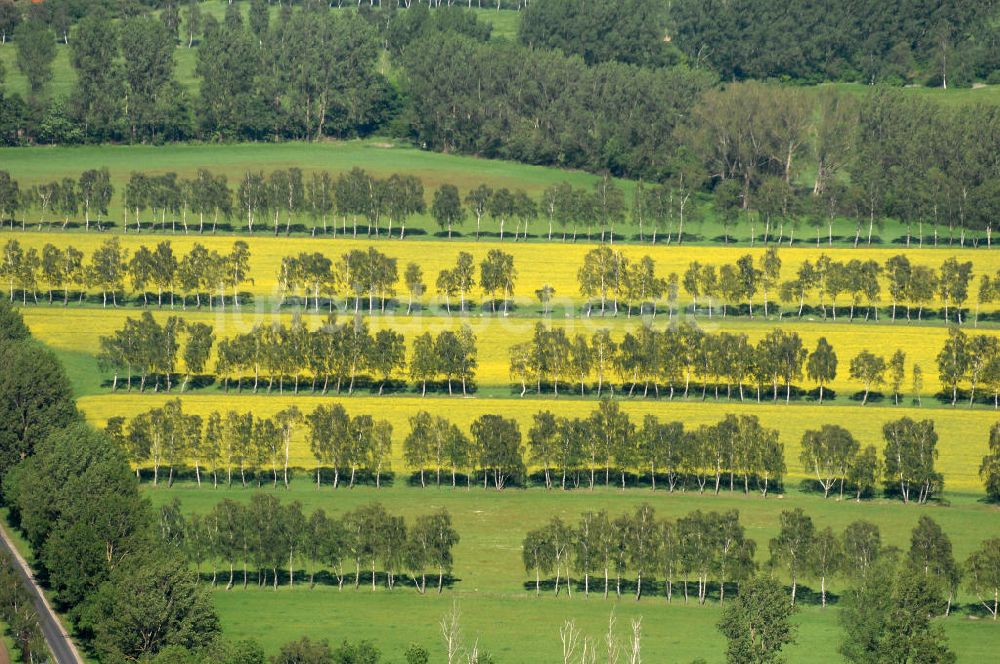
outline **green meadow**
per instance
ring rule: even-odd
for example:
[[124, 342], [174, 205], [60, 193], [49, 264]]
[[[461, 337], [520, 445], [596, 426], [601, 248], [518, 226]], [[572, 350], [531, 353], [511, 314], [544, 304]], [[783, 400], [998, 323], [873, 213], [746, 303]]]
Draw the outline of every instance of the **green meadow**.
[[[427, 646], [435, 662], [445, 657], [438, 622], [457, 604], [466, 642], [477, 640], [501, 662], [548, 663], [560, 658], [559, 627], [570, 618], [587, 634], [602, 643], [612, 611], [617, 621], [616, 635], [624, 639], [631, 619], [642, 617], [644, 659], [657, 662], [723, 661], [724, 639], [714, 627], [721, 614], [716, 597], [701, 607], [693, 600], [685, 607], [680, 586], [669, 605], [658, 587], [638, 602], [630, 593], [615, 600], [613, 579], [610, 599], [602, 599], [603, 580], [593, 580], [589, 599], [577, 588], [572, 598], [547, 592], [536, 598], [532, 579], [522, 569], [520, 545], [525, 533], [557, 516], [573, 524], [583, 511], [605, 509], [614, 517], [647, 501], [661, 518], [675, 519], [693, 510], [738, 510], [749, 537], [757, 541], [757, 564], [767, 570], [768, 540], [777, 534], [779, 510], [802, 507], [820, 529], [829, 526], [838, 532], [851, 522], [862, 518], [880, 525], [883, 544], [908, 549], [910, 531], [923, 513], [936, 519], [953, 540], [955, 556], [961, 561], [985, 537], [998, 534], [998, 508], [982, 503], [976, 495], [950, 494], [950, 505], [918, 508], [882, 500], [863, 502], [827, 500], [792, 489], [780, 497], [764, 499], [723, 492], [721, 496], [610, 489], [564, 491], [539, 489], [497, 491], [471, 488], [391, 486], [377, 490], [369, 486], [334, 490], [328, 485], [318, 490], [308, 476], [296, 477], [290, 490], [262, 488], [285, 501], [300, 501], [306, 514], [321, 507], [329, 514], [339, 514], [372, 501], [381, 501], [390, 512], [411, 518], [443, 507], [448, 509], [462, 538], [455, 550], [454, 584], [440, 595], [420, 595], [404, 583], [392, 590], [346, 587], [341, 591], [322, 573], [315, 588], [309, 589], [304, 570], [299, 570], [294, 587], [280, 586], [277, 590], [241, 587], [239, 568], [235, 589], [225, 590], [228, 564], [203, 565], [202, 576], [208, 583], [210, 566], [217, 568], [220, 582], [213, 593], [226, 633], [233, 638], [256, 637], [271, 651], [303, 634], [332, 641], [368, 639], [377, 643], [390, 662], [402, 662], [401, 652], [413, 641]], [[837, 650], [840, 634], [837, 601], [847, 582], [839, 578], [831, 581], [831, 605], [825, 610], [818, 605], [818, 581], [807, 577], [800, 592], [804, 599], [796, 616], [798, 643], [787, 651], [787, 662], [823, 663], [840, 661]], [[1000, 646], [1000, 626], [975, 609], [973, 598], [961, 595], [957, 611], [942, 621], [960, 662], [987, 662]], [[146, 495], [158, 506], [177, 497], [186, 513], [206, 512], [221, 498], [247, 500], [256, 489], [198, 487], [192, 483], [180, 483], [171, 489], [147, 487]]]

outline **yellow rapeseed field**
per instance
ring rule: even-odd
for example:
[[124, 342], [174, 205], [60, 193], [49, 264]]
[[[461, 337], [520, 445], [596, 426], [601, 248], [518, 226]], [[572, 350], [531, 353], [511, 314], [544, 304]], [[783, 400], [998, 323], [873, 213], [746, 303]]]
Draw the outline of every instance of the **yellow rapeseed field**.
[[[687, 427], [716, 422], [726, 413], [758, 415], [765, 425], [779, 429], [790, 477], [796, 479], [805, 477], [799, 462], [800, 442], [803, 431], [833, 422], [846, 427], [865, 444], [873, 444], [882, 449], [881, 428], [885, 422], [904, 416], [933, 419], [940, 437], [938, 470], [942, 471], [948, 490], [980, 491], [978, 467], [987, 447], [988, 430], [998, 419], [992, 411], [844, 406], [780, 405], [767, 404], [625, 401], [623, 407], [635, 421], [640, 421], [645, 414], [655, 414], [662, 419], [683, 421]], [[341, 402], [350, 414], [367, 414], [388, 420], [394, 427], [393, 463], [397, 470], [406, 470], [402, 460], [402, 441], [409, 431], [408, 418], [423, 409], [447, 417], [467, 430], [470, 423], [482, 413], [495, 413], [517, 418], [523, 434], [527, 434], [533, 414], [545, 408], [564, 416], [585, 416], [595, 408], [595, 402], [551, 398], [518, 400], [477, 398], [361, 397], [346, 398], [299, 396], [293, 402], [305, 413], [322, 403]], [[211, 395], [188, 395], [184, 397], [185, 411], [205, 416], [214, 410], [252, 411], [258, 416], [270, 416], [290, 404], [290, 399], [273, 396], [229, 395], [218, 393]], [[120, 394], [82, 397], [78, 403], [93, 424], [103, 426], [109, 417], [118, 415], [130, 417], [162, 404], [171, 397], [165, 394]], [[304, 433], [301, 429], [294, 437], [293, 465], [309, 468], [315, 466]]]
[[[588, 243], [525, 243], [486, 241], [444, 241], [381, 239], [318, 238], [258, 236], [158, 235], [128, 233], [117, 235], [130, 253], [138, 247], [170, 239], [176, 254], [186, 253], [196, 241], [221, 253], [228, 252], [236, 238], [248, 241], [251, 251], [251, 275], [254, 281], [244, 288], [258, 297], [275, 297], [279, 295], [277, 277], [282, 257], [303, 252], [320, 252], [334, 259], [353, 249], [366, 249], [371, 245], [398, 261], [401, 279], [407, 262], [415, 262], [422, 267], [428, 290], [425, 299], [437, 299], [433, 284], [438, 272], [454, 265], [458, 252], [466, 251], [472, 254], [477, 265], [490, 249], [497, 248], [513, 254], [518, 275], [514, 296], [522, 303], [535, 301], [535, 291], [547, 283], [555, 289], [553, 304], [580, 300], [577, 273], [585, 254], [596, 246]], [[792, 279], [802, 260], [815, 260], [822, 251], [836, 261], [873, 259], [882, 264], [891, 256], [905, 253], [913, 263], [937, 268], [951, 256], [974, 262], [974, 280], [983, 274], [993, 274], [1000, 269], [1000, 252], [954, 248], [819, 248], [811, 247], [780, 248], [779, 255], [783, 261], [781, 279]], [[658, 272], [662, 277], [676, 272], [680, 277], [693, 260], [718, 266], [735, 262], [738, 257], [749, 253], [758, 260], [764, 248], [710, 246], [618, 245], [624, 255], [633, 261], [649, 254], [656, 262]], [[40, 249], [47, 241], [62, 247], [70, 244], [89, 254], [110, 236], [96, 233], [28, 232], [10, 234], [25, 246]], [[401, 282], [398, 287], [398, 295], [405, 300], [405, 285]], [[975, 282], [971, 288], [970, 303], [975, 301]], [[847, 296], [842, 296], [838, 304], [847, 306]], [[883, 286], [882, 302], [889, 302]], [[771, 301], [777, 300], [777, 292], [771, 294]], [[680, 298], [685, 302], [688, 296], [682, 292]], [[536, 222], [536, 232], [543, 222]]]
[[[515, 295], [522, 305], [534, 300], [534, 291], [547, 282], [557, 290], [554, 304], [579, 301], [576, 274], [585, 254], [595, 245], [571, 244], [371, 240], [250, 237], [253, 284], [247, 286], [259, 303], [226, 312], [154, 310], [158, 320], [172, 314], [212, 324], [220, 336], [237, 334], [264, 320], [288, 321], [291, 314], [270, 311], [278, 292], [276, 278], [281, 256], [315, 250], [334, 257], [356, 248], [374, 246], [400, 262], [400, 271], [411, 261], [421, 264], [427, 284], [433, 285], [438, 271], [452, 266], [459, 251], [470, 251], [478, 263], [492, 247], [513, 253], [519, 275]], [[940, 467], [950, 488], [976, 491], [980, 485], [976, 471], [986, 447], [987, 432], [998, 416], [987, 410], [868, 406], [717, 403], [710, 399], [706, 402], [627, 401], [625, 407], [636, 419], [649, 412], [694, 425], [716, 421], [726, 412], [758, 414], [766, 424], [780, 428], [792, 477], [799, 477], [799, 441], [805, 429], [827, 423], [842, 423], [867, 443], [881, 444], [880, 428], [885, 421], [905, 415], [934, 418], [941, 437]], [[888, 358], [898, 347], [907, 353], [907, 376], [904, 388], [908, 394], [913, 363], [924, 368], [924, 398], [941, 390], [935, 359], [947, 334], [943, 326], [910, 324], [881, 325], [813, 320], [780, 324], [799, 333], [809, 349], [824, 335], [839, 355], [838, 379], [829, 387], [845, 395], [861, 389], [848, 376], [849, 359], [865, 348]], [[395, 396], [378, 398], [357, 396], [343, 400], [350, 413], [369, 413], [390, 420], [395, 428], [396, 464], [401, 466], [401, 442], [409, 428], [406, 420], [421, 408], [441, 413], [466, 427], [479, 414], [495, 412], [517, 417], [526, 433], [532, 414], [545, 407], [564, 415], [585, 415], [595, 407], [593, 400], [538, 398], [514, 399]], [[529, 339], [537, 319], [476, 314], [410, 317], [398, 312], [367, 317], [374, 330], [391, 327], [406, 335], [408, 342], [424, 331], [435, 333], [467, 322], [477, 334], [479, 354], [478, 382], [494, 388], [510, 384], [508, 362], [511, 345]], [[39, 305], [22, 310], [34, 336], [58, 350], [96, 356], [99, 337], [119, 329], [127, 316], [138, 317], [138, 308], [103, 309]], [[211, 388], [183, 396], [187, 409], [204, 415], [213, 410], [250, 410], [268, 416], [294, 401], [305, 412], [336, 397], [229, 394]], [[719, 265], [732, 262], [747, 252], [759, 257], [763, 249], [742, 247], [682, 247], [621, 245], [622, 251], [633, 260], [647, 254], [655, 258], [660, 275], [683, 272], [691, 260]], [[950, 256], [973, 261], [975, 276], [1000, 270], [1000, 257], [990, 250], [881, 249], [822, 249], [835, 260], [872, 259], [882, 262], [903, 250], [914, 263], [937, 267]], [[175, 395], [110, 393], [83, 397], [79, 402], [91, 421], [102, 425], [110, 415], [135, 415]], [[89, 253], [109, 236], [96, 234], [31, 232], [14, 234], [25, 246], [40, 248], [46, 243], [72, 244]], [[560, 317], [552, 323], [565, 326], [570, 335], [609, 327], [617, 338], [640, 323], [637, 319]], [[697, 322], [704, 330], [746, 332], [754, 342], [780, 323], [774, 322], [698, 317]], [[221, 252], [229, 251], [234, 236], [169, 236], [177, 253], [187, 252], [195, 241]], [[783, 278], [791, 278], [801, 261], [818, 257], [817, 248], [782, 248]], [[128, 250], [165, 239], [162, 235], [119, 236]], [[312, 461], [301, 431], [297, 436], [294, 463], [309, 467]], [[311, 328], [326, 314], [305, 313]], [[665, 326], [667, 316], [660, 314], [653, 325]], [[400, 300], [407, 299], [400, 284]]]
[[[910, 395], [910, 377], [913, 364], [919, 364], [924, 372], [924, 397], [930, 397], [941, 390], [935, 359], [948, 335], [946, 328], [899, 324], [891, 325], [821, 321], [798, 324], [700, 317], [695, 322], [707, 332], [745, 332], [753, 343], [778, 326], [798, 332], [808, 350], [813, 350], [819, 337], [825, 337], [838, 355], [838, 377], [829, 387], [843, 394], [853, 394], [863, 387], [849, 378], [849, 360], [865, 348], [888, 359], [898, 348], [907, 353], [907, 376], [902, 391]], [[477, 381], [484, 386], [510, 385], [509, 360], [511, 346], [530, 339], [537, 320], [522, 318], [483, 317], [476, 315], [456, 316], [421, 316], [391, 315], [366, 317], [373, 331], [389, 327], [404, 334], [409, 346], [416, 336], [424, 332], [436, 333], [468, 323], [477, 335], [478, 366]], [[142, 312], [132, 309], [68, 308], [43, 306], [23, 308], [23, 314], [34, 336], [54, 348], [96, 355], [100, 336], [110, 335], [122, 327], [127, 317], [137, 318]], [[290, 322], [291, 314], [259, 313], [248, 307], [236, 312], [181, 311], [179, 307], [172, 312], [168, 309], [153, 311], [154, 317], [161, 322], [171, 314], [182, 315], [186, 320], [203, 322], [214, 326], [218, 339], [248, 331], [254, 324], [271, 321]], [[569, 318], [552, 321], [553, 325], [564, 326], [570, 336], [580, 332], [588, 336], [598, 329], [608, 328], [617, 340], [641, 324], [638, 318]], [[304, 317], [311, 329], [319, 326], [326, 316], [309, 313]], [[661, 314], [653, 323], [660, 329], [667, 324], [667, 317]], [[993, 331], [980, 330], [984, 334], [997, 334]], [[809, 385], [808, 381], [798, 381], [799, 385]]]

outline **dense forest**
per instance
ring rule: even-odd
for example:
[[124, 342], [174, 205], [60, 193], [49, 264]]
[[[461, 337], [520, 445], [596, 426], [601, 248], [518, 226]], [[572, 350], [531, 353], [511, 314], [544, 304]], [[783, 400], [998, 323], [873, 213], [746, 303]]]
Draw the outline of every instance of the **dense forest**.
[[769, 79], [814, 83], [829, 81], [909, 83], [957, 87], [987, 78], [1000, 66], [1000, 47], [990, 20], [996, 13], [995, 1], [871, 0], [819, 3], [782, 0], [622, 0], [611, 2], [585, 2], [581, 0], [534, 0], [524, 11], [518, 34], [520, 42], [582, 56], [588, 64], [611, 61], [658, 67], [683, 62], [695, 69], [709, 69], [726, 80]]
[[[946, 107], [894, 89], [891, 84], [959, 85], [988, 79], [995, 72], [989, 6], [955, 1], [942, 7], [902, 2], [893, 13], [880, 2], [850, 16], [869, 27], [856, 31], [838, 8], [778, 7], [769, 3], [676, 3], [668, 14], [649, 0], [585, 5], [553, 0], [536, 0], [523, 13], [517, 40], [492, 37], [492, 26], [468, 8], [363, 4], [337, 11], [324, 2], [285, 3], [270, 9], [264, 0], [228, 4], [223, 14], [197, 2], [139, 4], [51, 2], [31, 6], [0, 0], [0, 29], [25, 84], [25, 95], [5, 90], [0, 75], [0, 143], [12, 145], [120, 142], [313, 140], [383, 135], [409, 141], [428, 149], [588, 170], [670, 184], [673, 191], [714, 193], [717, 216], [728, 225], [747, 213], [787, 218], [850, 216], [899, 219], [908, 224], [941, 223], [983, 227], [997, 205], [995, 145], [1000, 134], [997, 109], [981, 106]], [[771, 78], [802, 82], [859, 81], [875, 85], [865, 94], [774, 83]], [[70, 95], [52, 90], [58, 49], [67, 49], [74, 76]], [[194, 51], [194, 73], [182, 81], [174, 60], [186, 49]], [[873, 53], [867, 43], [892, 45], [889, 53]], [[746, 34], [741, 25], [775, 34]], [[606, 52], [593, 44], [616, 44]]]
[[858, 2], [789, 2], [785, 0], [680, 0], [670, 7], [676, 43], [694, 66], [706, 66], [731, 79], [774, 78], [811, 82], [838, 81], [913, 83], [949, 86], [967, 85], [976, 78], [988, 78], [1000, 62], [1000, 44], [992, 24], [997, 4], [991, 0], [862, 0]]
[[[977, 3], [882, 2], [829, 8], [800, 3], [678, 2], [669, 7], [657, 0], [582, 4], [560, 0], [535, 0], [523, 13], [516, 43], [491, 37], [491, 25], [459, 5], [430, 9], [427, 4], [360, 3], [356, 11], [332, 11], [329, 2], [278, 3], [280, 11], [270, 11], [265, 0], [229, 4], [221, 21], [199, 2], [86, 3], [69, 0], [32, 5], [1, 0], [0, 33], [17, 51], [16, 66], [29, 85], [26, 97], [9, 93], [0, 108], [0, 136], [5, 144], [187, 140], [258, 140], [356, 136], [379, 132], [411, 137], [429, 147], [649, 176], [662, 174], [676, 146], [672, 131], [717, 79], [782, 79], [806, 82], [843, 81], [960, 85], [987, 78], [997, 69], [1000, 53], [988, 20], [993, 8]], [[64, 98], [49, 94], [57, 43], [69, 49], [76, 80], [74, 93]], [[196, 95], [177, 82], [173, 51], [197, 46]]]

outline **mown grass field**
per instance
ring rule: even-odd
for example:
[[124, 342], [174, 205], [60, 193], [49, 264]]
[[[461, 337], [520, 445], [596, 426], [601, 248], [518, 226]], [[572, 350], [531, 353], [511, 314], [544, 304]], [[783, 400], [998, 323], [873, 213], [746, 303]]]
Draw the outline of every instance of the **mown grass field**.
[[[724, 641], [714, 627], [720, 614], [717, 604], [684, 606], [681, 588], [670, 605], [656, 592], [637, 602], [630, 596], [618, 601], [580, 595], [536, 598], [521, 562], [520, 543], [525, 533], [557, 515], [574, 524], [582, 511], [606, 509], [614, 516], [650, 501], [660, 517], [676, 518], [694, 510], [739, 510], [748, 535], [757, 542], [757, 563], [766, 565], [768, 540], [777, 534], [779, 510], [802, 507], [821, 529], [828, 525], [838, 532], [855, 519], [868, 519], [881, 525], [883, 544], [907, 549], [909, 534], [920, 515], [931, 514], [952, 538], [957, 559], [963, 559], [984, 537], [997, 530], [997, 509], [961, 495], [948, 507], [905, 508], [895, 502], [837, 502], [793, 491], [778, 499], [723, 495], [712, 496], [652, 494], [647, 490], [546, 491], [538, 489], [497, 492], [472, 489], [390, 487], [385, 489], [316, 490], [307, 476], [294, 481], [291, 490], [274, 492], [284, 500], [299, 500], [307, 513], [319, 507], [334, 515], [378, 499], [391, 512], [411, 517], [443, 507], [448, 509], [462, 538], [455, 550], [455, 584], [442, 595], [419, 596], [405, 585], [392, 592], [344, 589], [322, 584], [310, 591], [301, 580], [294, 590], [218, 589], [214, 594], [228, 636], [265, 638], [269, 650], [304, 633], [319, 638], [375, 639], [391, 661], [401, 661], [400, 653], [411, 641], [428, 645], [433, 659], [444, 656], [437, 622], [457, 601], [468, 641], [477, 639], [502, 662], [556, 662], [560, 651], [558, 631], [564, 619], [572, 619], [596, 640], [603, 638], [612, 609], [616, 613], [619, 635], [624, 635], [631, 617], [643, 617], [643, 655], [651, 662], [688, 662], [699, 656], [710, 662], [723, 662]], [[787, 651], [788, 662], [838, 662], [836, 650], [840, 633], [836, 605], [824, 611], [811, 601], [809, 591], [800, 591], [805, 599], [795, 621], [799, 626], [798, 643]], [[979, 619], [968, 607], [943, 622], [960, 661], [987, 661], [1000, 645], [1000, 631], [992, 621]], [[204, 512], [224, 497], [246, 501], [254, 490], [197, 488], [192, 484], [177, 484], [173, 489], [147, 487], [147, 494], [157, 506], [178, 497], [185, 512]], [[830, 583], [833, 593], [842, 592], [846, 581], [837, 578]], [[804, 586], [816, 586], [814, 579], [805, 579]]]
[[[701, 316], [694, 322], [704, 331], [714, 333], [722, 331], [747, 334], [750, 342], [755, 343], [778, 326], [797, 330], [807, 349], [812, 350], [821, 336], [832, 344], [839, 360], [837, 379], [827, 387], [842, 399], [847, 399], [864, 388], [849, 376], [848, 367], [851, 358], [866, 349], [888, 358], [898, 348], [907, 354], [907, 375], [915, 362], [924, 371], [924, 389], [921, 395], [931, 407], [935, 396], [943, 389], [937, 370], [936, 357], [948, 335], [947, 329], [941, 326], [932, 327], [815, 321], [793, 326], [786, 322], [712, 318]], [[408, 350], [417, 336], [425, 332], [436, 334], [468, 324], [477, 336], [478, 356], [477, 384], [481, 395], [501, 396], [520, 393], [519, 383], [515, 392], [509, 369], [510, 350], [513, 345], [531, 340], [538, 319], [485, 316], [458, 316], [407, 316], [403, 314], [366, 317], [372, 331], [392, 329], [405, 335]], [[100, 395], [102, 382], [111, 377], [96, 371], [96, 356], [100, 337], [110, 335], [122, 328], [127, 319], [139, 317], [137, 310], [82, 308], [64, 308], [58, 304], [24, 308], [23, 314], [35, 337], [54, 348], [70, 354], [89, 355], [94, 358], [90, 367], [82, 367], [77, 375], [81, 393]], [[204, 322], [214, 327], [217, 340], [247, 332], [255, 325], [268, 322], [290, 323], [292, 314], [259, 314], [251, 310], [237, 313], [181, 311], [153, 310], [154, 318], [162, 323], [169, 315], [179, 315], [189, 322]], [[618, 341], [628, 332], [635, 332], [641, 324], [638, 318], [619, 318], [555, 318], [551, 325], [563, 327], [570, 337], [578, 333], [590, 336], [599, 329], [609, 329]], [[314, 314], [310, 309], [304, 321], [314, 330], [326, 320], [326, 313]], [[571, 397], [580, 387], [570, 382], [559, 387], [562, 395]], [[669, 320], [661, 314], [653, 323], [656, 329], [662, 329]], [[903, 394], [914, 396], [908, 379], [903, 386]], [[796, 385], [809, 389], [816, 387], [807, 381], [798, 381]], [[217, 384], [200, 391], [213, 393], [222, 387]], [[748, 384], [745, 389], [746, 398], [752, 398], [753, 388]], [[182, 361], [178, 370], [186, 371]]]
[[[240, 288], [259, 298], [274, 300], [280, 297], [278, 275], [282, 258], [304, 252], [320, 252], [336, 261], [350, 250], [374, 247], [396, 261], [401, 280], [408, 263], [415, 262], [422, 268], [427, 291], [424, 301], [444, 302], [436, 293], [434, 283], [440, 270], [453, 268], [459, 252], [465, 251], [473, 256], [478, 281], [478, 266], [490, 250], [498, 248], [513, 255], [517, 276], [514, 291], [515, 304], [538, 308], [536, 291], [546, 284], [554, 287], [553, 305], [559, 307], [569, 303], [580, 303], [578, 272], [587, 253], [595, 248], [595, 244], [586, 242], [518, 243], [508, 240], [501, 244], [493, 241], [412, 242], [395, 239], [339, 238], [276, 237], [267, 235], [240, 236], [250, 244], [250, 271], [253, 281]], [[965, 248], [869, 247], [854, 249], [805, 246], [779, 249], [782, 280], [793, 279], [799, 266], [806, 260], [815, 261], [822, 252], [835, 261], [876, 260], [881, 266], [893, 255], [906, 254], [912, 263], [937, 269], [950, 257], [974, 263], [968, 306], [974, 306], [979, 275], [994, 275], [1000, 268], [1000, 252]], [[741, 256], [748, 254], [758, 261], [766, 249], [762, 247], [732, 246], [688, 247], [684, 245], [622, 245], [615, 245], [631, 262], [648, 255], [655, 260], [657, 276], [665, 277], [674, 272], [681, 278], [692, 261], [716, 265], [733, 264]], [[142, 245], [151, 247], [168, 238], [177, 257], [187, 253], [196, 242], [226, 255], [236, 238], [230, 236], [187, 234], [136, 234], [130, 233], [117, 236], [130, 255]], [[108, 238], [108, 234], [27, 230], [0, 234], [0, 243], [15, 237], [25, 249], [34, 247], [40, 253], [46, 242], [61, 246], [73, 245], [88, 256]], [[405, 304], [408, 296], [402, 279], [397, 286], [397, 297]], [[892, 304], [887, 291], [887, 281], [882, 278], [882, 305]], [[839, 307], [849, 306], [849, 296], [843, 295], [836, 301]], [[755, 300], [755, 311], [763, 312], [761, 292]], [[680, 302], [689, 302], [689, 296], [682, 288], [679, 294]], [[778, 300], [776, 290], [768, 295], [772, 304]], [[471, 298], [482, 300], [477, 286]], [[817, 304], [819, 299], [814, 292], [808, 303]], [[703, 297], [701, 306], [708, 305]]]
[[192, 178], [200, 167], [227, 176], [230, 188], [235, 190], [246, 171], [270, 171], [297, 166], [307, 173], [323, 170], [336, 174], [360, 167], [379, 177], [386, 177], [393, 173], [418, 174], [426, 190], [431, 191], [443, 183], [455, 183], [463, 192], [484, 182], [494, 187], [521, 188], [536, 196], [547, 186], [565, 180], [579, 187], [590, 187], [598, 178], [588, 173], [428, 152], [391, 141], [373, 139], [346, 141], [225, 144], [174, 144], [166, 146], [99, 146], [8, 148], [0, 149], [0, 162], [23, 187], [64, 177], [77, 177], [85, 169], [107, 166], [116, 189], [110, 217], [120, 222], [122, 218], [121, 196], [131, 173], [138, 170], [152, 174], [175, 172], [182, 178]]

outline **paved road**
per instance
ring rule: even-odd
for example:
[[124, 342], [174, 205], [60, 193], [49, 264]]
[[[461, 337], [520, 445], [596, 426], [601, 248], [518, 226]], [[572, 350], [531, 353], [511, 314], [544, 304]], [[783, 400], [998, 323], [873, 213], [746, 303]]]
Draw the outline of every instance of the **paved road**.
[[36, 583], [30, 567], [17, 550], [11, 541], [5, 528], [0, 524], [0, 546], [10, 554], [15, 563], [16, 568], [35, 605], [39, 618], [43, 635], [55, 659], [55, 664], [85, 664], [72, 641], [42, 592]]

